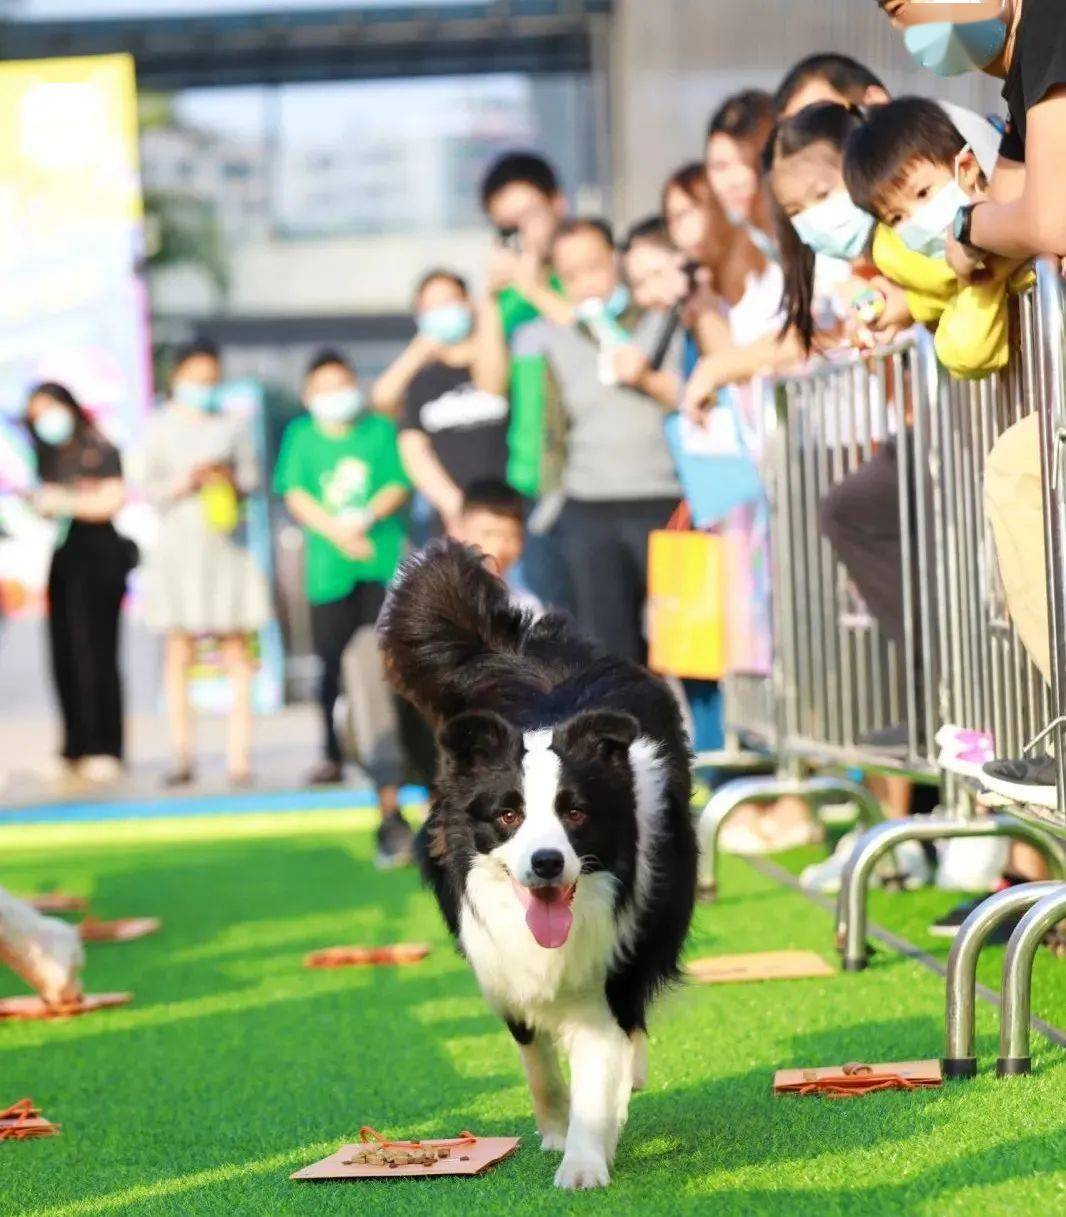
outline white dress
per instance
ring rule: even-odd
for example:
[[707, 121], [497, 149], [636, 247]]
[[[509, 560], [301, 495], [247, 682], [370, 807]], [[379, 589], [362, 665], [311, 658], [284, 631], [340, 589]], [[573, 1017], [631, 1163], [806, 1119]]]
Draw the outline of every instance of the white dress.
[[160, 513], [159, 537], [147, 560], [144, 575], [144, 619], [153, 631], [218, 636], [252, 633], [263, 627], [271, 617], [270, 591], [261, 569], [241, 542], [241, 534], [218, 532], [210, 526], [200, 494], [192, 493], [174, 500], [168, 492], [176, 480], [208, 462], [231, 467], [238, 490], [243, 496], [259, 488], [261, 477], [252, 439], [244, 420], [229, 414], [196, 414], [183, 406], [167, 405], [151, 417], [146, 434], [143, 476], [145, 494]]

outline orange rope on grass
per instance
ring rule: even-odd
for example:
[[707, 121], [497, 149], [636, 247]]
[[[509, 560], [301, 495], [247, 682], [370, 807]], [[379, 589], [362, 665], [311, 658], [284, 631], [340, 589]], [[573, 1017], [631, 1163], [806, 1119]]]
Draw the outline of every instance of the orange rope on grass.
[[7, 1140], [18, 1141], [51, 1135], [59, 1131], [59, 1126], [44, 1119], [31, 1098], [24, 1098], [9, 1106], [6, 1110], [0, 1111], [0, 1121], [10, 1120], [15, 1122], [0, 1129], [0, 1141]]
[[871, 1066], [857, 1062], [849, 1062], [840, 1069], [845, 1078], [818, 1078], [814, 1071], [809, 1071], [809, 1083], [795, 1092], [801, 1096], [819, 1094], [832, 1099], [859, 1097], [884, 1090], [897, 1089], [906, 1091], [921, 1088], [924, 1084], [898, 1074], [880, 1074], [875, 1076]]
[[362, 1143], [375, 1143], [382, 1149], [460, 1148], [473, 1146], [477, 1141], [477, 1136], [465, 1129], [458, 1137], [453, 1139], [418, 1141], [420, 1140], [402, 1141], [389, 1140], [370, 1126], [363, 1126], [358, 1134]]

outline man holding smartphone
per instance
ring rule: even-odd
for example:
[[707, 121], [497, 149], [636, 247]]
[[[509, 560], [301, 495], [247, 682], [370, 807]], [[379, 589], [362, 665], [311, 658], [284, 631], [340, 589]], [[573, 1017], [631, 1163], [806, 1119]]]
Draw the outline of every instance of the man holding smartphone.
[[[538, 501], [542, 493], [546, 390], [546, 366], [543, 342], [544, 321], [567, 324], [572, 318], [550, 263], [552, 243], [568, 209], [554, 169], [543, 157], [533, 153], [507, 153], [488, 169], [481, 186], [482, 208], [499, 236], [490, 256], [487, 279], [498, 307], [485, 310], [478, 328], [478, 351], [474, 371], [476, 385], [508, 384], [512, 409], [508, 440], [507, 481], [531, 501]], [[551, 500], [534, 507], [529, 520], [529, 535], [523, 563], [526, 582], [542, 602], [555, 608], [572, 608], [573, 600]]]

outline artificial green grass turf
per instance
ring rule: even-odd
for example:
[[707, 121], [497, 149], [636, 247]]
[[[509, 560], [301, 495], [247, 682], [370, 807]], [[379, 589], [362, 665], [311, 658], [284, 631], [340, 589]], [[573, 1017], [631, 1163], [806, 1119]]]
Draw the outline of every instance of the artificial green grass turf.
[[[726, 1214], [1049, 1214], [1066, 1208], [1066, 1054], [1035, 1039], [1035, 1076], [999, 1083], [987, 1072], [995, 1056], [993, 1011], [978, 1008], [983, 1077], [934, 1092], [884, 1094], [847, 1102], [773, 1097], [769, 1088], [775, 1067], [939, 1055], [943, 992], [936, 978], [909, 961], [882, 952], [867, 973], [833, 979], [685, 988], [662, 1003], [652, 1022], [651, 1087], [635, 1098], [609, 1192], [570, 1196], [551, 1188], [557, 1158], [538, 1151], [521, 1069], [507, 1033], [487, 1011], [413, 873], [378, 874], [371, 868], [370, 820], [364, 815], [318, 814], [0, 830], [0, 881], [18, 891], [57, 885], [91, 896], [96, 916], [158, 914], [166, 920], [162, 934], [133, 944], [90, 946], [89, 983], [92, 990], [135, 989], [134, 1006], [64, 1023], [0, 1025], [0, 1102], [31, 1094], [65, 1129], [61, 1139], [0, 1145], [0, 1212], [6, 1217], [74, 1217], [79, 1214], [378, 1214], [705, 1213]], [[524, 1136], [523, 1150], [481, 1180], [310, 1185], [288, 1181], [288, 1172], [331, 1151], [367, 1122], [396, 1135], [451, 1135], [463, 1129]], [[726, 860], [721, 902], [697, 910], [692, 954], [809, 946], [832, 960], [828, 915], [736, 861]], [[437, 948], [425, 963], [408, 969], [307, 972], [299, 965], [306, 950], [335, 943], [423, 938]]]
[[[946, 963], [953, 940], [929, 935], [928, 928], [932, 922], [959, 904], [982, 893], [946, 892], [933, 886], [906, 893], [884, 891], [874, 887], [870, 894], [868, 914], [871, 921], [903, 937], [942, 963]], [[1048, 950], [1042, 949], [1037, 952], [1033, 974], [1032, 1009], [1034, 1014], [1059, 1027], [1066, 1027], [1066, 961], [1058, 959]], [[1006, 946], [986, 946], [979, 957], [978, 980], [998, 994]], [[819, 861], [825, 856], [826, 848], [806, 847], [774, 858], [775, 862], [796, 875], [809, 863]], [[875, 951], [884, 949], [874, 942]]]

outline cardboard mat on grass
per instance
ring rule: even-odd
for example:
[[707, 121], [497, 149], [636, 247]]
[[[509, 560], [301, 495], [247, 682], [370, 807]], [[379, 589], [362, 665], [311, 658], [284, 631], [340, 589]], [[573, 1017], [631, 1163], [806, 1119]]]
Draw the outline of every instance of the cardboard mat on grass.
[[785, 950], [735, 955], [712, 956], [689, 961], [685, 970], [689, 978], [700, 983], [734, 983], [781, 979], [826, 978], [835, 976], [834, 970], [816, 952], [804, 950]]
[[519, 1138], [480, 1137], [467, 1131], [452, 1139], [416, 1141], [389, 1141], [368, 1126], [360, 1131], [360, 1142], [343, 1146], [333, 1154], [292, 1174], [290, 1179], [308, 1181], [425, 1177], [455, 1177], [479, 1175], [514, 1152], [519, 1144]]

